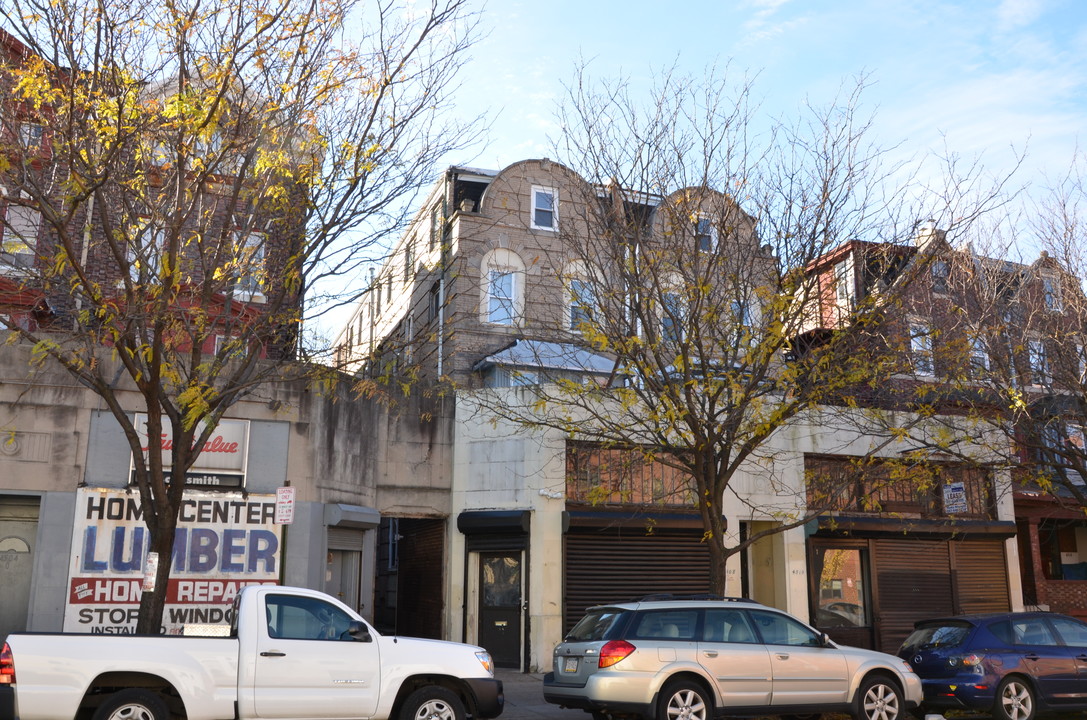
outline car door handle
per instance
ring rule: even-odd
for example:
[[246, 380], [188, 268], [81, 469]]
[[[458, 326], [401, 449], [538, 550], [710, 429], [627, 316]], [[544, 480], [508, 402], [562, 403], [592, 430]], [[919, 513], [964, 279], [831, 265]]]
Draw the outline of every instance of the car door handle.
[[1077, 656], [1076, 655], [1076, 659], [1080, 661], [1084, 661], [1087, 662], [1087, 654], [1082, 654]]
[[790, 656], [789, 653], [783, 652], [778, 652], [776, 653], [779, 659], [784, 660], [788, 660]]
[[1039, 659], [1038, 655], [1034, 653], [1028, 653], [1024, 655], [1024, 659], [1035, 661]]
[[708, 657], [714, 658], [718, 656], [718, 651], [714, 650], [708, 650], [703, 653]]
[[282, 657], [287, 654], [283, 652], [273, 651], [264, 651], [260, 653], [260, 656], [265, 657]]

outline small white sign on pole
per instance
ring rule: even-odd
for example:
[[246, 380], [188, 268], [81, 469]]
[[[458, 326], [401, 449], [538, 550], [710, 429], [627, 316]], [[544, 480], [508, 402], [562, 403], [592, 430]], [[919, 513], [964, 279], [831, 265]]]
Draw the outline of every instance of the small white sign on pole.
[[295, 498], [295, 487], [278, 487], [276, 491], [275, 516], [274, 523], [284, 525], [293, 523]]

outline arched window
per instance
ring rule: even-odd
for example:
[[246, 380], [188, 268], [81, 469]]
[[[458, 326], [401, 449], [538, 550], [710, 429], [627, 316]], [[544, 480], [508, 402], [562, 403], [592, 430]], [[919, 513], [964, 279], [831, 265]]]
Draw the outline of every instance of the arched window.
[[520, 257], [511, 250], [499, 248], [489, 252], [484, 258], [481, 267], [481, 299], [480, 314], [482, 322], [500, 325], [515, 325], [523, 314], [524, 302], [524, 288], [525, 266]]
[[595, 287], [590, 280], [583, 264], [578, 261], [567, 266], [563, 273], [562, 278], [565, 290], [565, 315], [566, 329], [579, 333], [583, 324], [591, 321], [593, 317], [597, 300]]

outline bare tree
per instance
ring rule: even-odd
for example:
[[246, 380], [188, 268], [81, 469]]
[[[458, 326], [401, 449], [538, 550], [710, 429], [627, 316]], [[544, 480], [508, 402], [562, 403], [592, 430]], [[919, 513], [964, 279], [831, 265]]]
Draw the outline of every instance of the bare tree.
[[[354, 298], [352, 286], [360, 268], [382, 254], [384, 242], [402, 229], [414, 195], [441, 156], [475, 142], [479, 130], [449, 123], [444, 116], [478, 21], [465, 0], [359, 3], [352, 0], [274, 0], [270, 3], [127, 2], [11, 0], [0, 7], [0, 16], [12, 32], [0, 70], [0, 190], [5, 207], [3, 257], [10, 302], [4, 322], [16, 339], [33, 344], [39, 359], [58, 363], [104, 400], [129, 440], [152, 552], [170, 559], [187, 472], [220, 420], [236, 403], [269, 382], [316, 376], [317, 366], [307, 360], [331, 356], [314, 327], [321, 314]], [[155, 590], [142, 596], [137, 633], [155, 633], [160, 627], [170, 563], [160, 563]], [[138, 392], [139, 408], [128, 407], [122, 399], [123, 377]], [[146, 416], [146, 431], [132, 421], [133, 409]]]
[[[479, 393], [480, 408], [529, 429], [550, 428], [602, 448], [630, 448], [677, 471], [685, 481], [677, 489], [700, 513], [710, 553], [713, 588], [725, 590], [725, 559], [767, 535], [796, 527], [837, 504], [856, 478], [826, 475], [820, 489], [784, 480], [771, 469], [780, 444], [773, 437], [791, 425], [814, 420], [824, 404], [853, 405], [857, 391], [878, 383], [892, 360], [892, 347], [871, 342], [887, 309], [897, 302], [893, 286], [860, 298], [847, 284], [840, 291], [852, 295], [830, 325], [822, 315], [832, 292], [810, 268], [854, 237], [882, 241], [898, 248], [915, 233], [922, 190], [909, 169], [870, 139], [874, 121], [862, 112], [863, 78], [824, 108], [806, 104], [795, 121], [763, 120], [751, 105], [752, 83], [732, 84], [712, 70], [700, 80], [668, 73], [659, 78], [643, 104], [629, 81], [593, 82], [582, 66], [559, 113], [563, 133], [556, 153], [585, 182], [573, 182], [574, 201], [560, 212], [561, 249], [547, 264], [562, 270], [570, 308], [561, 328], [533, 329], [611, 359], [611, 376], [599, 384], [556, 375], [535, 389], [527, 403], [519, 393]], [[742, 537], [723, 512], [729, 502], [752, 503], [744, 475], [767, 486], [753, 512], [778, 520], [773, 528]], [[891, 251], [872, 267], [889, 272], [898, 255]], [[974, 218], [981, 208], [962, 204], [958, 216]], [[910, 474], [891, 475], [883, 481], [913, 482]]]

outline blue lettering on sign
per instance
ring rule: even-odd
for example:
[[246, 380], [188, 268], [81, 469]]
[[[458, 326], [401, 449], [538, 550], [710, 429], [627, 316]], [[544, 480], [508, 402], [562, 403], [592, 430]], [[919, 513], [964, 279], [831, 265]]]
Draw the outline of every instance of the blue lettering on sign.
[[256, 572], [258, 562], [263, 562], [265, 572], [276, 573], [275, 554], [278, 550], [278, 538], [272, 531], [264, 530], [251, 530], [249, 535], [247, 572]]
[[127, 572], [138, 571], [142, 569], [144, 554], [144, 538], [146, 530], [142, 527], [133, 528], [133, 536], [130, 553], [127, 560], [124, 557], [126, 528], [122, 526], [114, 529], [114, 534], [111, 561], [111, 569], [116, 572]]
[[[216, 570], [229, 573], [277, 573], [276, 554], [279, 549], [279, 539], [273, 531], [258, 529], [249, 530], [230, 528], [219, 531], [205, 528], [176, 528], [172, 558], [172, 572], [203, 573]], [[79, 570], [84, 573], [130, 573], [142, 570], [148, 546], [148, 533], [145, 527], [118, 526], [105, 536], [110, 539], [109, 547], [99, 547], [98, 526], [85, 527]]]
[[97, 539], [97, 526], [90, 526], [85, 529], [83, 546], [81, 571], [95, 573], [103, 572], [109, 567], [106, 561], [95, 560], [95, 554]]
[[[223, 545], [221, 568], [223, 572], [239, 572], [243, 570], [245, 547], [244, 543], [246, 531], [239, 529], [226, 529], [223, 534]], [[236, 561], [235, 561], [235, 556], [243, 556]]]
[[191, 534], [191, 542], [189, 548], [189, 571], [194, 572], [206, 572], [214, 569], [218, 556], [219, 537], [215, 530], [200, 528], [194, 528]]

